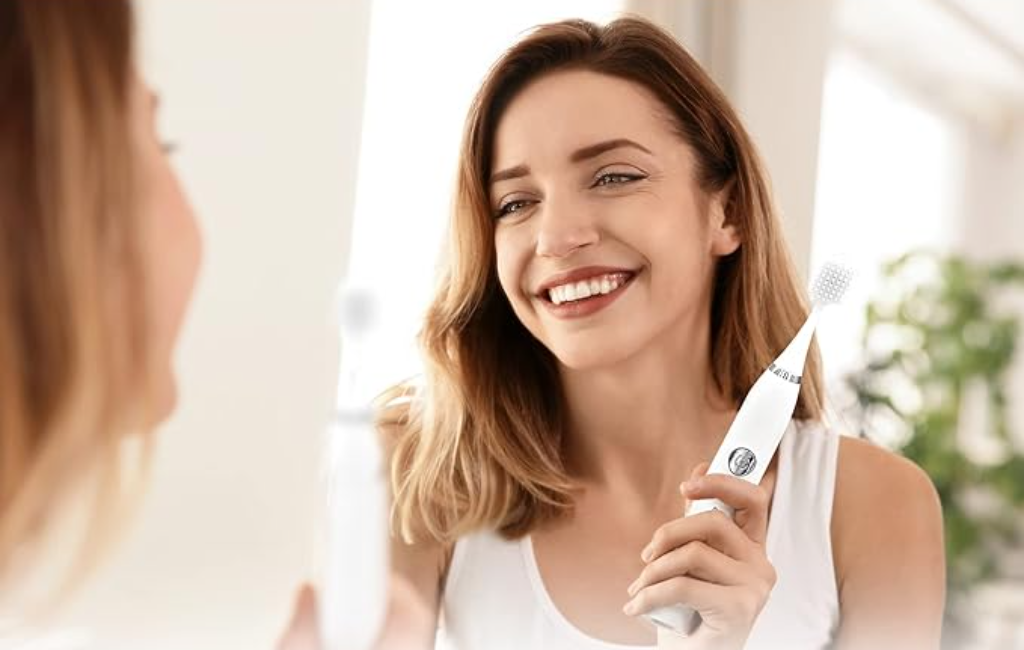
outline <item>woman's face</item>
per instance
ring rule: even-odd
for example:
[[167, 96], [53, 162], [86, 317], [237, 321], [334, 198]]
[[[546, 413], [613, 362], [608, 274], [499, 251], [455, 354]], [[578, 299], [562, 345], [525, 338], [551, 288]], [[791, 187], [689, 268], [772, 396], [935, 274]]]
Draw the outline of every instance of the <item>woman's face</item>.
[[172, 357], [184, 316], [192, 294], [201, 256], [201, 241], [195, 215], [169, 162], [164, 144], [160, 141], [156, 127], [157, 99], [141, 80], [136, 78], [130, 105], [130, 112], [136, 156], [143, 238], [143, 258], [147, 274], [146, 294], [150, 311], [148, 315], [150, 328], [147, 333], [152, 361], [151, 378], [154, 394], [148, 396], [154, 422], [145, 423], [151, 426], [166, 418], [173, 411], [177, 396]]
[[704, 196], [696, 185], [692, 152], [674, 131], [667, 111], [645, 88], [632, 82], [588, 71], [566, 71], [546, 75], [531, 83], [512, 100], [496, 128], [490, 192], [491, 206], [496, 219], [495, 242], [499, 282], [519, 319], [566, 367], [584, 369], [616, 364], [662, 340], [691, 344], [685, 338], [707, 312], [715, 258], [733, 252], [739, 244], [733, 228], [724, 224], [719, 196]]

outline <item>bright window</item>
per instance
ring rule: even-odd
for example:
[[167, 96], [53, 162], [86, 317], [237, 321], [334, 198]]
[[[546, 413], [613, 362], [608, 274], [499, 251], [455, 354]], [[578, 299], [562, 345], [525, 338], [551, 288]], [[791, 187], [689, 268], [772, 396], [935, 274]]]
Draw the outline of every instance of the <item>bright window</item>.
[[860, 341], [866, 304], [879, 285], [881, 264], [915, 248], [948, 249], [957, 239], [960, 198], [960, 141], [953, 123], [940, 113], [919, 102], [914, 95], [852, 53], [840, 50], [832, 57], [825, 81], [811, 268], [816, 269], [830, 259], [853, 266], [857, 278], [839, 308], [827, 310], [818, 333], [830, 385], [860, 362]]

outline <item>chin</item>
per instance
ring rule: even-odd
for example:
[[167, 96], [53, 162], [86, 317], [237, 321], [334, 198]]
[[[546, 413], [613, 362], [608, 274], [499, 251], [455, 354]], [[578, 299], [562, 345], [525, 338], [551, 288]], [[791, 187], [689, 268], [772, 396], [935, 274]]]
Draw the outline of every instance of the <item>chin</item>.
[[547, 346], [562, 366], [575, 371], [587, 371], [600, 369], [613, 366], [630, 357], [633, 351], [624, 346], [605, 343], [596, 345], [588, 336], [562, 345]]
[[178, 391], [176, 379], [170, 372], [158, 379], [153, 388], [153, 392], [149, 402], [149, 406], [147, 428], [152, 428], [161, 424], [173, 414], [177, 406], [178, 398]]

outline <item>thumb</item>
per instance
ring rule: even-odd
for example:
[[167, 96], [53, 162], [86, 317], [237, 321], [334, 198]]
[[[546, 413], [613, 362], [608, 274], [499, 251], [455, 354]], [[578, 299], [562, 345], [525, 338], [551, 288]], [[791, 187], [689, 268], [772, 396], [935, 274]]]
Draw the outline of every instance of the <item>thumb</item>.
[[291, 619], [278, 645], [276, 650], [321, 650], [322, 644], [319, 633], [319, 618], [315, 591], [311, 585], [303, 584], [297, 593], [294, 603]]
[[689, 478], [692, 479], [698, 478], [706, 474], [709, 468], [711, 463], [707, 461], [704, 461], [696, 465], [692, 471]]
[[[705, 461], [697, 464], [693, 469], [690, 474], [688, 481], [704, 476], [710, 467], [710, 462]], [[685, 489], [685, 482], [679, 485], [680, 492], [684, 495], [684, 513], [689, 511], [691, 500], [687, 497], [687, 493]]]

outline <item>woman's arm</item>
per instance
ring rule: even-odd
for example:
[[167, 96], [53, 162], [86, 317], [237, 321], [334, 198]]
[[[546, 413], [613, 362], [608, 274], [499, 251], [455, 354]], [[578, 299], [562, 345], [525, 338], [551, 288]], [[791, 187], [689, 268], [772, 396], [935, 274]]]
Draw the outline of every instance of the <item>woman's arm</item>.
[[862, 440], [844, 437], [840, 444], [832, 523], [832, 542], [841, 614], [836, 650], [935, 650], [939, 648], [945, 597], [945, 561], [941, 504], [930, 478], [912, 462]]

